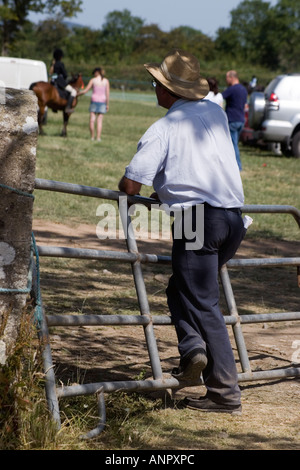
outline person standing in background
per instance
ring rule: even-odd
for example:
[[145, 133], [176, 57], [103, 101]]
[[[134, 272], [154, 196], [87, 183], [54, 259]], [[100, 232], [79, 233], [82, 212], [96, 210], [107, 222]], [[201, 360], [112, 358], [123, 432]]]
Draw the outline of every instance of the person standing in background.
[[105, 78], [103, 68], [98, 67], [93, 70], [94, 77], [90, 80], [86, 88], [79, 93], [78, 96], [82, 95], [86, 93], [92, 89], [92, 94], [91, 101], [89, 109], [90, 113], [90, 128], [91, 140], [95, 140], [95, 123], [97, 119], [97, 129], [96, 133], [97, 137], [97, 141], [100, 143], [101, 139], [103, 120], [103, 115], [108, 111], [109, 107], [110, 87], [109, 80]]
[[209, 100], [214, 102], [222, 107], [223, 107], [223, 96], [219, 91], [218, 84], [217, 80], [213, 77], [209, 77], [208, 79], [207, 77], [207, 83], [208, 81], [210, 91], [206, 97], [206, 99], [210, 99]]
[[225, 110], [228, 118], [230, 131], [233, 144], [235, 151], [236, 158], [240, 171], [242, 170], [242, 166], [239, 149], [239, 138], [245, 123], [245, 107], [247, 103], [248, 94], [246, 89], [239, 81], [238, 75], [235, 70], [227, 71], [226, 80], [228, 87], [222, 94], [226, 102]]

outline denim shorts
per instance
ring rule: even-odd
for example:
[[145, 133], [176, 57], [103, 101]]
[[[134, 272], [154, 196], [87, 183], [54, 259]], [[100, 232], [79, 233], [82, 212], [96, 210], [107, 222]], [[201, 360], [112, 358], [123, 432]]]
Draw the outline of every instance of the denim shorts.
[[106, 112], [106, 103], [92, 102], [91, 103], [89, 108], [89, 112], [92, 112], [98, 114], [105, 114]]

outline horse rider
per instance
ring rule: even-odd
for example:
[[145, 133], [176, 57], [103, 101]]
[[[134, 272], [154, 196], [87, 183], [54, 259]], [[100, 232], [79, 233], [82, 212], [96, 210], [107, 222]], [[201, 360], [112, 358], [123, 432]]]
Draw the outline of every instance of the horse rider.
[[77, 91], [69, 84], [68, 85], [66, 81], [68, 75], [63, 62], [61, 61], [64, 54], [61, 49], [56, 49], [53, 54], [53, 61], [51, 67], [50, 66], [51, 83], [55, 85], [55, 84], [60, 88], [65, 89], [69, 94], [67, 101], [67, 106], [65, 112], [69, 114], [73, 113], [74, 109], [72, 107], [73, 102], [77, 95]]

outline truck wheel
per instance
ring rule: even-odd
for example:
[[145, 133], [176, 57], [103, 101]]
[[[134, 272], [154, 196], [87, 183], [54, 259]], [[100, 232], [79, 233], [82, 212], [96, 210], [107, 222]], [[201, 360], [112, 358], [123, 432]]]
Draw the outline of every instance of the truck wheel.
[[250, 94], [249, 109], [248, 119], [249, 127], [255, 129], [255, 130], [259, 129], [261, 124], [263, 120], [266, 103], [264, 95], [264, 93], [260, 92], [254, 92]]
[[299, 131], [293, 136], [292, 143], [292, 155], [297, 158], [300, 158], [300, 131]]

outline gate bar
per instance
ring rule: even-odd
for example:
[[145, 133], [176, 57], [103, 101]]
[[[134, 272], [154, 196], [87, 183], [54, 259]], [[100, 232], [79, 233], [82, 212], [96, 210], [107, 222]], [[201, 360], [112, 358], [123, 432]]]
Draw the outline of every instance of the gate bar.
[[240, 316], [239, 316], [229, 276], [227, 266], [225, 265], [220, 268], [220, 277], [223, 288], [228, 309], [231, 316], [235, 318], [235, 322], [232, 327], [233, 332], [236, 343], [239, 347], [237, 349], [243, 372], [247, 372], [251, 371], [251, 367], [243, 334], [241, 327]]
[[[131, 392], [138, 391], [148, 391], [170, 389], [178, 389], [184, 385], [174, 378], [165, 378], [156, 380], [147, 379], [139, 381], [126, 381], [104, 382], [59, 387], [56, 389], [58, 398], [62, 398], [83, 395], [91, 395], [97, 393], [101, 390], [104, 392], [109, 393], [121, 391]], [[292, 377], [300, 376], [300, 368], [292, 367], [291, 368], [263, 371], [240, 373], [238, 375], [239, 382], [247, 381], [252, 381], [270, 379]], [[185, 383], [184, 388], [190, 385], [196, 386], [203, 385], [203, 380], [201, 379], [197, 382], [193, 381], [192, 384]]]
[[[158, 263], [171, 264], [171, 257], [152, 254], [145, 254], [137, 252], [125, 252], [109, 250], [84, 249], [80, 248], [59, 247], [55, 246], [42, 246], [38, 246], [39, 255], [46, 257], [57, 257], [66, 258], [112, 260], [132, 263], [136, 261], [143, 263]], [[239, 267], [244, 266], [248, 267], [265, 266], [272, 266], [276, 265], [285, 266], [291, 265], [300, 266], [300, 257], [293, 257], [289, 258], [267, 258], [239, 259], [233, 259], [227, 262], [227, 267]]]
[[[68, 327], [81, 326], [98, 326], [102, 325], [111, 326], [124, 326], [137, 325], [144, 326], [151, 323], [154, 325], [172, 325], [171, 317], [167, 315], [142, 315], [103, 315], [96, 314], [92, 315], [47, 315], [47, 323], [49, 327], [60, 326]], [[300, 312], [280, 312], [276, 313], [252, 314], [242, 315], [238, 318], [234, 315], [224, 315], [224, 320], [227, 325], [234, 325], [240, 322], [241, 324], [262, 323], [288, 321], [295, 321], [300, 320]]]
[[[141, 263], [138, 259], [131, 264], [131, 266], [140, 310], [141, 316], [150, 315], [150, 309], [142, 271]], [[162, 372], [157, 345], [152, 323], [149, 323], [143, 327], [152, 370], [152, 372], [154, 379], [162, 378]], [[119, 201], [119, 210], [124, 231], [127, 235], [126, 242], [129, 253], [137, 253], [138, 249], [134, 235], [131, 219], [128, 213], [128, 206], [127, 199]]]
[[[39, 189], [72, 194], [112, 200], [118, 201], [120, 195], [125, 194], [117, 191], [94, 187], [50, 180], [35, 178], [35, 189]], [[300, 228], [300, 210], [290, 205], [246, 205], [241, 208], [242, 212], [255, 213], [274, 213], [291, 214]], [[152, 206], [159, 206], [155, 199], [138, 196], [130, 196], [126, 195], [129, 202], [132, 203], [140, 203], [148, 207]]]

